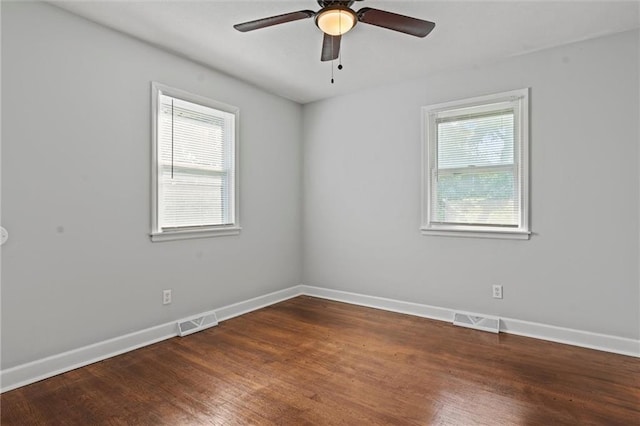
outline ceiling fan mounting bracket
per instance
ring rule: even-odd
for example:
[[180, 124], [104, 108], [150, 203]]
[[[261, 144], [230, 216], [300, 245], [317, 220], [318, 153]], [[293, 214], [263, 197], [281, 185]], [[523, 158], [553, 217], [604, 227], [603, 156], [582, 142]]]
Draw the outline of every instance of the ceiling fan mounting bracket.
[[323, 8], [330, 6], [341, 6], [349, 8], [357, 0], [317, 0], [317, 3]]

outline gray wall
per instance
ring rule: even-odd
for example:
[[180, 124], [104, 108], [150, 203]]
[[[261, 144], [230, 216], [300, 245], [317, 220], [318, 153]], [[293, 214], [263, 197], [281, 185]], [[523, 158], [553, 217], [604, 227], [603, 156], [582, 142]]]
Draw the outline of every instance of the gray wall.
[[[634, 31], [513, 58], [499, 63], [446, 73], [306, 105], [304, 109], [304, 236], [305, 246], [303, 280], [305, 284], [519, 319], [636, 339], [640, 336], [638, 258], [639, 229], [638, 184], [639, 99], [638, 32]], [[531, 221], [534, 235], [527, 241], [421, 236], [420, 227], [421, 106], [525, 87], [531, 87]], [[491, 284], [504, 285], [504, 300], [491, 299]]]
[[[301, 283], [634, 338], [639, 338], [639, 261], [638, 32], [627, 33], [513, 58], [501, 63], [452, 72], [307, 105], [300, 106], [44, 4], [2, 2], [2, 223], [12, 235], [2, 250], [2, 365], [3, 369]], [[529, 242], [420, 236], [420, 106], [522, 87], [531, 87], [532, 223], [535, 234]], [[148, 238], [150, 215], [150, 83], [154, 80], [241, 107], [241, 236], [153, 243]], [[490, 286], [504, 284], [505, 300], [490, 299]], [[173, 288], [174, 303], [161, 306], [161, 289]]]
[[[301, 276], [301, 106], [74, 16], [46, 4], [2, 2], [2, 225], [8, 229], [11, 238], [2, 249], [2, 369], [299, 284]], [[242, 232], [240, 236], [157, 243], [150, 243], [150, 81], [156, 81], [240, 107], [240, 200]], [[161, 290], [173, 288], [173, 304], [161, 306]]]

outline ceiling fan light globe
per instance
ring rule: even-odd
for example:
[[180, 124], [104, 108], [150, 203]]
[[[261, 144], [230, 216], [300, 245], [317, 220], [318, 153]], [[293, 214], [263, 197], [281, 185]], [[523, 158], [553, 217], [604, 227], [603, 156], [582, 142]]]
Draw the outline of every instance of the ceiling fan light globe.
[[326, 34], [333, 36], [343, 35], [354, 27], [357, 21], [357, 16], [351, 9], [337, 6], [325, 8], [318, 13], [316, 19], [316, 25]]

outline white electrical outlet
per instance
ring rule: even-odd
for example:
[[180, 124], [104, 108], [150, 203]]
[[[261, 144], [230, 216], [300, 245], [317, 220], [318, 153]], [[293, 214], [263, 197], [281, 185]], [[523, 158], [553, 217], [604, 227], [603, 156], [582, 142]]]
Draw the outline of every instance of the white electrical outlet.
[[503, 290], [502, 285], [494, 285], [492, 286], [493, 294], [492, 292], [493, 298], [502, 299], [503, 297]]
[[166, 289], [168, 290], [163, 290], [163, 305], [166, 305], [171, 303], [172, 301], [172, 290], [170, 289]]

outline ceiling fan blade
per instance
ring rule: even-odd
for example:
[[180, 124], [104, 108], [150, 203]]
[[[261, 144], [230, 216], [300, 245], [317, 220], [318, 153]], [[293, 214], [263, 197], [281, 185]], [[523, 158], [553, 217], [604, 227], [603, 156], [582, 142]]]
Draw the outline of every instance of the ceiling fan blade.
[[337, 59], [339, 55], [340, 48], [341, 36], [332, 36], [325, 33], [323, 41], [321, 57], [321, 61], [328, 61]]
[[366, 7], [359, 10], [357, 13], [359, 21], [365, 23], [389, 29], [418, 37], [424, 37], [430, 33], [435, 26], [435, 23], [386, 11]]
[[315, 12], [308, 10], [303, 10], [301, 11], [293, 12], [275, 16], [269, 17], [247, 22], [234, 25], [234, 28], [239, 31], [244, 32], [255, 30], [275, 25], [313, 17]]

